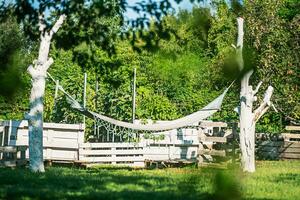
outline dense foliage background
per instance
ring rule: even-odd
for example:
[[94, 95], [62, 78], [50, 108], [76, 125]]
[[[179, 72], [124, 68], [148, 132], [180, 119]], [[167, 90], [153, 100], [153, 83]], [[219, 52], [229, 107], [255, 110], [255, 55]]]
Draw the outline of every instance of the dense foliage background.
[[[238, 120], [238, 115], [232, 110], [239, 104], [239, 75], [236, 65], [229, 59], [235, 51], [231, 44], [236, 44], [236, 16], [244, 16], [246, 25], [245, 34], [246, 45], [244, 57], [246, 65], [255, 69], [252, 82], [255, 87], [259, 80], [264, 81], [259, 100], [263, 97], [263, 91], [270, 84], [275, 87], [273, 101], [279, 112], [277, 113], [272, 109], [261, 119], [257, 126], [258, 131], [279, 133], [286, 124], [300, 122], [300, 91], [299, 93], [300, 69], [299, 51], [300, 47], [300, 10], [298, 0], [245, 0], [242, 4], [237, 1], [226, 2], [222, 1], [215, 1], [208, 7], [195, 6], [191, 11], [181, 10], [177, 13], [170, 13], [162, 18], [159, 24], [153, 19], [147, 28], [135, 27], [127, 28], [123, 26], [122, 19], [113, 13], [104, 17], [95, 17], [94, 22], [105, 29], [106, 37], [111, 38], [109, 42], [97, 42], [97, 36], [102, 37], [100, 33], [94, 32], [95, 28], [80, 26], [74, 30], [71, 21], [61, 28], [52, 44], [51, 55], [55, 61], [48, 71], [71, 94], [78, 100], [82, 100], [83, 94], [83, 72], [88, 73], [87, 98], [87, 108], [120, 120], [131, 121], [133, 68], [137, 68], [137, 90], [136, 119], [170, 120], [189, 114], [198, 110], [220, 94], [233, 80], [237, 80], [226, 97], [222, 111], [213, 116], [212, 120], [232, 122]], [[29, 106], [30, 78], [26, 71], [27, 66], [37, 54], [38, 41], [26, 36], [14, 16], [12, 15], [1, 21], [0, 36], [0, 50], [1, 60], [0, 83], [1, 87], [0, 106], [0, 119], [22, 119]], [[82, 122], [83, 117], [70, 108], [64, 96], [60, 94], [58, 98], [54, 100], [55, 83], [48, 79], [46, 92], [44, 121], [76, 123]], [[72, 43], [73, 39], [72, 48], [65, 48], [65, 44]], [[126, 28], [126, 36], [120, 34]], [[8, 79], [3, 77], [19, 77], [16, 79]], [[89, 41], [79, 39], [87, 36]], [[88, 125], [92, 127], [92, 121], [88, 121]], [[99, 90], [95, 92], [97, 83]], [[9, 80], [8, 84], [1, 83]], [[77, 19], [75, 14], [72, 19]], [[167, 33], [162, 37], [162, 33]]]

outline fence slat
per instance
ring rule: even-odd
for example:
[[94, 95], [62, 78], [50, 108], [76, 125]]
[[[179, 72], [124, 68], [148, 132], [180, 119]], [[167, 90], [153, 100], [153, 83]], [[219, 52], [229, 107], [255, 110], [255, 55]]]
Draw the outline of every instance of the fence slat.
[[227, 142], [227, 138], [225, 137], [205, 137], [203, 138], [204, 142], [213, 142], [226, 143]]
[[202, 154], [206, 155], [217, 156], [225, 157], [226, 155], [226, 154], [225, 150], [218, 150], [210, 149], [212, 150], [208, 149], [203, 149], [199, 151], [199, 154], [204, 155]]
[[80, 153], [80, 155], [84, 156], [91, 155], [113, 155], [111, 154], [120, 155], [133, 155], [144, 154], [144, 150], [140, 149], [134, 150], [114, 150], [116, 151], [108, 150], [82, 150], [81, 148]]
[[135, 157], [131, 156], [132, 157], [114, 157], [116, 158], [110, 157], [85, 157], [81, 158], [84, 159], [81, 161], [92, 162], [134, 162], [138, 161], [142, 162], [144, 161], [144, 157], [142, 156]]
[[116, 147], [120, 148], [133, 147], [143, 147], [144, 145], [145, 144], [137, 143], [82, 143], [81, 145], [80, 143], [80, 148], [111, 148]]
[[17, 147], [15, 146], [2, 146], [4, 147], [0, 147], [0, 152], [11, 153], [16, 153], [17, 151]]
[[286, 128], [284, 129], [291, 131], [300, 131], [300, 126], [286, 126]]
[[290, 159], [300, 159], [300, 154], [290, 153], [282, 153], [278, 156], [281, 158]]

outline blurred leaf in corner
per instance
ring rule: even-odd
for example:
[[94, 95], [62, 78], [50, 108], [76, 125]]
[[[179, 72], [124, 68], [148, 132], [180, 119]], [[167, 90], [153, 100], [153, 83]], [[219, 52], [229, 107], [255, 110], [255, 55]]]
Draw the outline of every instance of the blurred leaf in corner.
[[212, 199], [219, 200], [238, 200], [242, 199], [242, 195], [240, 185], [242, 184], [238, 181], [241, 179], [237, 175], [239, 174], [237, 170], [238, 169], [229, 169], [226, 171], [220, 171], [216, 173], [215, 182], [215, 187], [214, 198]]
[[20, 29], [20, 26], [14, 18], [10, 16], [5, 17], [7, 18], [2, 18], [0, 24], [0, 95], [11, 100], [16, 93], [16, 92], [20, 90], [23, 84], [22, 77], [22, 72], [24, 72], [25, 58], [23, 55], [23, 51], [25, 51], [25, 39]]

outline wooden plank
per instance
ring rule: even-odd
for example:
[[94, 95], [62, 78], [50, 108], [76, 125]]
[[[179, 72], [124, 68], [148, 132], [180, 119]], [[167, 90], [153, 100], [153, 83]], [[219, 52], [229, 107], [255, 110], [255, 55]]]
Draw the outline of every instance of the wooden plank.
[[204, 155], [218, 156], [225, 157], [226, 155], [226, 154], [225, 150], [218, 150], [210, 149], [212, 150], [206, 149], [201, 149], [203, 150], [199, 150], [199, 154]]
[[135, 157], [131, 156], [129, 157], [114, 157], [116, 158], [110, 157], [82, 157], [80, 161], [95, 162], [127, 162], [125, 161], [130, 162], [140, 161], [142, 162], [144, 161], [144, 157], [142, 156]]
[[227, 123], [221, 122], [216, 122], [202, 121], [204, 122], [200, 122], [199, 126], [202, 127], [226, 127], [228, 126]]
[[[117, 163], [112, 165], [118, 166], [125, 166], [137, 168], [143, 168], [145, 167], [145, 163], [143, 162], [135, 161], [137, 162], [129, 163]], [[101, 165], [107, 165], [105, 164], [111, 165], [113, 164], [111, 163], [83, 163], [81, 164], [87, 168], [93, 167]]]
[[84, 156], [85, 155], [113, 155], [111, 154], [120, 155], [131, 155], [144, 154], [144, 150], [143, 149], [140, 149], [136, 150], [113, 150], [115, 151], [109, 150], [81, 150], [80, 149], [79, 154]]
[[[78, 151], [76, 150], [72, 150], [56, 149], [50, 149], [50, 151], [46, 151], [46, 153], [44, 157], [51, 160], [61, 160], [59, 161], [68, 160], [72, 160], [74, 161], [78, 159]], [[49, 155], [46, 154], [48, 153]]]
[[300, 154], [292, 153], [282, 153], [278, 156], [281, 158], [294, 159], [300, 159]]
[[300, 141], [295, 141], [291, 142], [286, 142], [284, 143], [284, 147], [285, 147], [300, 148]]
[[72, 149], [78, 149], [78, 144], [76, 140], [61, 140], [53, 139], [52, 141], [48, 141], [44, 143], [43, 147], [46, 148], [55, 148]]
[[[84, 124], [71, 124], [53, 123], [43, 123], [43, 128], [46, 129], [62, 129], [73, 130], [84, 130], [85, 128]], [[12, 125], [14, 127], [23, 128], [27, 128], [28, 126], [28, 121], [26, 120], [12, 120], [11, 126]], [[5, 120], [7, 121], [3, 121], [0, 123], [4, 126], [9, 126], [9, 120]]]
[[285, 133], [280, 134], [282, 135], [284, 139], [300, 139], [300, 134], [297, 134]]
[[52, 129], [69, 130], [74, 130], [76, 131], [80, 130], [84, 130], [85, 128], [84, 124], [70, 124], [54, 123], [44, 123], [43, 126], [44, 129]]
[[62, 131], [56, 130], [50, 130], [52, 131], [48, 133], [52, 135], [49, 135], [53, 138], [66, 139], [77, 139], [78, 137], [78, 132], [67, 130]]
[[82, 143], [81, 145], [80, 143], [80, 148], [118, 148], [135, 147], [143, 147], [144, 145], [145, 144], [137, 143]]
[[198, 146], [199, 144], [198, 140], [197, 142], [192, 141], [180, 140], [182, 141], [176, 140], [178, 141], [169, 142], [171, 141], [158, 141], [151, 143], [150, 142], [150, 146], [160, 146], [158, 145], [165, 146], [174, 146], [172, 145], [181, 146]]
[[285, 129], [291, 131], [300, 131], [300, 126], [286, 126]]
[[225, 137], [204, 137], [203, 140], [203, 142], [213, 142], [222, 143], [226, 143], [227, 142], [227, 138]]
[[156, 161], [160, 161], [169, 160], [170, 159], [169, 155], [165, 154], [167, 155], [148, 155], [150, 154], [146, 155], [145, 154], [144, 158], [150, 160]]
[[278, 152], [283, 153], [299, 153], [300, 155], [300, 148], [280, 148], [279, 147]]
[[13, 146], [2, 146], [4, 147], [0, 147], [0, 152], [11, 153], [16, 153], [17, 151], [17, 147]]

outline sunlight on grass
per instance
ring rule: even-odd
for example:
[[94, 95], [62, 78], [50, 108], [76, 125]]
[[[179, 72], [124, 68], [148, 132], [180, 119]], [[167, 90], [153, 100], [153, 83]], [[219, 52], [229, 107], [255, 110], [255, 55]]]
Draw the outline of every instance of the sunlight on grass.
[[151, 170], [120, 168], [97, 167], [88, 169], [53, 167], [48, 168], [45, 174], [34, 174], [25, 169], [0, 169], [0, 199], [147, 199], [217, 199], [224, 200], [228, 199], [232, 200], [237, 199], [297, 199], [300, 195], [300, 162], [277, 161], [273, 162], [257, 162], [257, 172], [253, 174], [247, 174], [235, 169], [227, 169], [227, 170], [208, 168], [175, 168]]

